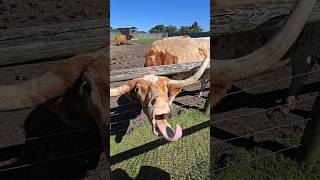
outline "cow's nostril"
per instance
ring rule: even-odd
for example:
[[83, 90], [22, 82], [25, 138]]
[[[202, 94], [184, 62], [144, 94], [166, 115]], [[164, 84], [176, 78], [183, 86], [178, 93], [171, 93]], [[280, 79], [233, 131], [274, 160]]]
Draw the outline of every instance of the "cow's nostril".
[[155, 119], [158, 120], [168, 119], [170, 115], [170, 113], [164, 113], [166, 114], [155, 115]]
[[151, 104], [154, 105], [156, 103], [156, 99], [152, 99]]

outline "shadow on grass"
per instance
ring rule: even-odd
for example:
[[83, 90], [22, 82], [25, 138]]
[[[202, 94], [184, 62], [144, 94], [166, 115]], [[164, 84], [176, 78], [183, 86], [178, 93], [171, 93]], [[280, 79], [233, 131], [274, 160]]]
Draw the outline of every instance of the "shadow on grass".
[[[126, 151], [115, 155], [111, 157], [111, 164], [113, 165], [136, 156], [144, 153], [154, 149], [165, 144], [169, 143], [171, 143], [166, 140], [162, 138], [151, 142], [147, 143], [143, 145]], [[206, 128], [209, 127], [209, 121], [207, 121], [183, 130], [184, 137], [192, 134], [196, 132]]]
[[109, 111], [113, 113], [110, 115], [111, 129], [111, 135], [116, 135], [115, 139], [118, 144], [122, 141], [123, 137], [127, 132], [129, 129], [130, 124], [130, 120], [137, 118], [141, 113], [142, 112], [142, 108], [139, 102], [133, 99], [133, 101], [130, 101], [126, 96], [122, 95], [118, 100], [118, 107], [109, 109], [111, 110]]
[[[139, 173], [135, 179], [136, 180], [144, 180], [148, 179], [157, 180], [170, 180], [170, 174], [165, 171], [155, 167], [147, 166], [142, 166], [140, 169]], [[111, 179], [128, 180], [135, 180], [129, 176], [126, 171], [125, 171], [121, 169], [115, 169], [115, 170], [111, 172]]]
[[[253, 137], [244, 137], [238, 138], [237, 139], [238, 136], [216, 127], [210, 126], [210, 136], [221, 140], [225, 140], [233, 138], [237, 138], [227, 142], [232, 145], [244, 148], [248, 151], [253, 148], [257, 147], [268, 150], [274, 152], [275, 152], [291, 147], [274, 141], [267, 140], [267, 141], [256, 142]], [[280, 152], [280, 153], [286, 157], [292, 159], [296, 159], [297, 151], [297, 149], [293, 148]], [[227, 156], [226, 152], [220, 156], [218, 161], [214, 163], [216, 168], [221, 168], [225, 167], [223, 161]], [[216, 146], [213, 142], [212, 146]]]

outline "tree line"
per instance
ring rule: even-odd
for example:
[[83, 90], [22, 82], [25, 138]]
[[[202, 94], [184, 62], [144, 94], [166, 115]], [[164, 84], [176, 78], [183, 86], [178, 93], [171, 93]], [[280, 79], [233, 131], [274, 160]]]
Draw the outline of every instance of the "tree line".
[[[203, 32], [203, 30], [200, 25], [196, 22], [195, 22], [191, 24], [193, 25], [187, 26], [182, 26], [178, 29], [176, 26], [172, 25], [167, 25], [169, 26], [163, 25], [157, 25], [153, 27], [149, 30], [149, 33], [155, 33], [172, 32], [186, 33]], [[110, 32], [112, 32], [116, 33], [118, 30], [111, 27], [110, 28]], [[142, 34], [142, 31], [138, 31], [141, 32]], [[145, 33], [144, 31], [143, 33]]]
[[200, 25], [196, 22], [195, 22], [190, 26], [182, 26], [178, 29], [176, 26], [171, 25], [165, 26], [167, 25], [157, 25], [153, 27], [149, 30], [149, 33], [155, 33], [172, 32], [186, 33], [199, 32], [203, 32], [203, 30]]

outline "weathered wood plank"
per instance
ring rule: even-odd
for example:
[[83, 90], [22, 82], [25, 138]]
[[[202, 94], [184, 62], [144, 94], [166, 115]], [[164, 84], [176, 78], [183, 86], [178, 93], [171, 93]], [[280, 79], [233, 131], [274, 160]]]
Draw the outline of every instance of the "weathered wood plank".
[[[215, 34], [228, 33], [232, 33], [246, 31], [254, 29], [260, 25], [272, 19], [278, 22], [282, 22], [290, 12], [296, 0], [272, 0], [268, 1], [254, 0], [249, 0], [242, 2], [237, 2], [234, 6], [230, 6], [230, 1], [229, 6], [225, 6], [222, 0], [217, 0], [211, 3], [211, 31]], [[309, 18], [308, 22], [320, 21], [320, 0], [318, 0]], [[219, 3], [224, 5], [217, 6]]]
[[66, 23], [49, 25], [38, 27], [30, 27], [22, 29], [13, 29], [0, 33], [0, 66], [4, 66], [12, 64], [17, 64], [31, 61], [35, 61], [47, 59], [55, 59], [72, 55], [86, 51], [93, 51], [105, 47], [109, 39], [107, 29], [108, 25], [106, 19], [100, 19], [96, 20], [91, 20], [79, 22]]
[[[138, 78], [146, 74], [154, 73], [156, 75], [170, 75], [188, 72], [195, 69], [195, 68], [199, 68], [203, 62], [199, 62], [197, 63], [177, 64], [149, 67], [135, 68], [131, 69], [127, 69], [111, 71], [110, 74], [110, 82], [115, 82], [129, 80], [136, 78]], [[210, 68], [210, 64], [207, 68], [208, 69]]]

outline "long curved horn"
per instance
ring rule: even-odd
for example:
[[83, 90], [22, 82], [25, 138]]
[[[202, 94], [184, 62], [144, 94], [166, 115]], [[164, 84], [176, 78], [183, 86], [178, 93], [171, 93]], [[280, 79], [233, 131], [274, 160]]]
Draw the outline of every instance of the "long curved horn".
[[45, 102], [50, 99], [58, 97], [64, 95], [67, 88], [73, 85], [77, 78], [79, 78], [84, 69], [85, 69], [86, 65], [92, 61], [92, 55], [83, 55], [77, 56], [71, 58], [57, 67], [51, 71], [46, 73], [43, 75], [26, 81], [21, 83], [9, 85], [4, 85], [0, 86], [0, 111], [8, 111], [29, 108]]
[[129, 85], [127, 84], [125, 84], [119, 87], [114, 88], [110, 88], [110, 96], [120, 96], [130, 91], [131, 89]]
[[20, 109], [29, 108], [44, 102], [49, 99], [60, 96], [64, 94], [66, 88], [65, 86], [65, 82], [58, 76], [54, 73], [50, 72], [41, 76], [21, 83], [9, 85], [0, 86], [0, 111], [5, 111], [16, 110]]
[[174, 84], [182, 86], [182, 87], [191, 85], [196, 83], [201, 76], [202, 76], [210, 62], [210, 59], [206, 59], [202, 64], [197, 72], [192, 76], [184, 80], [171, 80], [167, 83], [170, 84]]
[[255, 51], [245, 56], [238, 58], [234, 59], [218, 60], [213, 60], [210, 68], [212, 73], [217, 73], [222, 72], [227, 73], [231, 81], [239, 80], [250, 77], [257, 74], [275, 69], [283, 66], [287, 64], [289, 59], [281, 60], [281, 58], [289, 49], [296, 40], [301, 32], [311, 12], [316, 0], [298, 0], [293, 9], [290, 15], [286, 21], [283, 26], [275, 36], [263, 46]]

